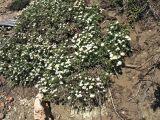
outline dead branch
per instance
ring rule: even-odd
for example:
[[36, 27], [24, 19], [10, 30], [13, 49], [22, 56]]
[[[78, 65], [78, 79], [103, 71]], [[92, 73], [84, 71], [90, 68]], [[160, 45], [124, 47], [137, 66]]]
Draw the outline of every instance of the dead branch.
[[140, 91], [140, 90], [142, 83], [139, 84], [141, 85], [139, 85], [137, 93], [128, 99], [128, 101], [130, 101], [136, 97], [137, 97]]
[[126, 64], [125, 66], [126, 68], [137, 69], [141, 67], [141, 66], [136, 65]]
[[111, 101], [114, 111], [116, 114], [119, 119], [120, 117], [120, 120], [126, 120], [118, 113], [113, 100], [112, 94], [110, 89], [108, 89], [109, 94]]
[[143, 101], [146, 99], [147, 95], [147, 93], [152, 84], [152, 83], [153, 82], [150, 81], [146, 82], [146, 85], [144, 89], [143, 96]]
[[[141, 65], [140, 66], [138, 65], [125, 64], [125, 68], [135, 69], [138, 70], [142, 70], [146, 68], [144, 66], [149, 62], [158, 54], [160, 54], [159, 52], [154, 53], [146, 62], [145, 62]], [[158, 63], [158, 61], [160, 58], [159, 56], [157, 60], [153, 65], [157, 65]]]

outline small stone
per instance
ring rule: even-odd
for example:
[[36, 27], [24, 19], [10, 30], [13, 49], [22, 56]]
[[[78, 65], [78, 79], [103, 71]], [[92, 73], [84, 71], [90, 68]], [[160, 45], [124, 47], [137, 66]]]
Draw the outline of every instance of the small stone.
[[122, 115], [126, 115], [128, 113], [126, 111], [122, 110], [121, 113]]
[[11, 111], [12, 108], [9, 104], [8, 109], [7, 111]]
[[2, 113], [0, 113], [0, 120], [2, 120], [4, 118], [4, 114]]
[[12, 97], [7, 97], [7, 99], [6, 100], [10, 103], [14, 101], [14, 98]]
[[43, 98], [43, 94], [39, 93], [38, 94], [35, 99], [34, 106], [34, 119], [37, 120], [45, 120], [46, 118], [46, 116], [44, 108], [41, 103]]
[[1, 100], [0, 102], [0, 109], [3, 109], [4, 108], [4, 104]]

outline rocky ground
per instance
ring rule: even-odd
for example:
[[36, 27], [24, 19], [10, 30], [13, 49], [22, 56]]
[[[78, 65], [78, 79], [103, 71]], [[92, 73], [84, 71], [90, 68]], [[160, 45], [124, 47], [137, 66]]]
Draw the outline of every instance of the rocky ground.
[[[160, 114], [160, 78], [160, 23], [152, 17], [148, 17], [137, 22], [133, 24], [130, 28], [130, 34], [132, 39], [131, 43], [133, 50], [133, 54], [125, 59], [125, 66], [123, 69], [123, 75], [113, 76], [113, 84], [110, 89], [108, 101], [100, 108], [96, 108], [95, 110], [90, 113], [89, 112], [77, 114], [77, 113], [66, 106], [59, 106], [51, 104], [53, 116], [58, 120], [159, 120]], [[6, 80], [1, 77], [0, 80], [0, 120], [4, 118], [4, 120], [33, 120], [33, 106], [35, 97], [38, 91], [34, 88], [12, 87], [12, 83]], [[11, 0], [2, 0], [0, 3], [0, 20], [16, 17], [19, 13], [19, 12], [8, 11], [7, 7], [10, 3]], [[106, 18], [105, 22], [108, 23], [112, 19], [117, 19], [121, 22], [125, 22], [126, 18], [125, 15], [121, 15], [117, 13], [117, 11], [110, 9], [105, 9], [104, 12]]]

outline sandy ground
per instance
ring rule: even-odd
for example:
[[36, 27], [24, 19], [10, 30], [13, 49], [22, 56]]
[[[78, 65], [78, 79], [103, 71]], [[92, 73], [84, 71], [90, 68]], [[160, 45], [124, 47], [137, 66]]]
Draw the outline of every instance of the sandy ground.
[[12, 0], [0, 0], [0, 21], [8, 19], [12, 19], [16, 17], [18, 17], [16, 16], [20, 14], [20, 12], [16, 11], [9, 11], [9, 8], [8, 8]]

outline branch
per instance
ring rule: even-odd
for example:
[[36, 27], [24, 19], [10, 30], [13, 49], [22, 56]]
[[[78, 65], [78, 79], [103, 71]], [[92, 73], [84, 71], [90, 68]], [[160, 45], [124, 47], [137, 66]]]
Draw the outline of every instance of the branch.
[[114, 111], [116, 114], [120, 119], [120, 120], [124, 120], [126, 119], [122, 118], [122, 116], [118, 113], [113, 100], [112, 94], [110, 88], [109, 90], [109, 94], [111, 98], [110, 97], [111, 101]]

